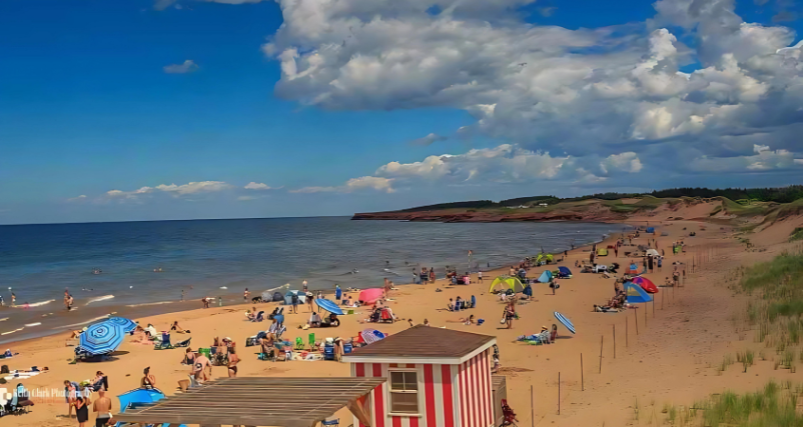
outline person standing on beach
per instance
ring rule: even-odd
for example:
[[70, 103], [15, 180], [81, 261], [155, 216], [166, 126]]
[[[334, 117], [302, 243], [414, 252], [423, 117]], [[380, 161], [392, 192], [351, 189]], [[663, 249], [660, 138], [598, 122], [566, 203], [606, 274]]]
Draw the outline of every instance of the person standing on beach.
[[306, 301], [309, 307], [309, 310], [311, 314], [313, 312], [314, 296], [311, 292], [307, 292], [306, 295]]
[[16, 305], [16, 297], [14, 293], [12, 291], [11, 298], [11, 307], [15, 307]]
[[247, 302], [249, 298], [250, 294], [250, 292], [248, 288], [245, 288], [243, 296], [244, 300], [244, 302]]
[[436, 279], [434, 268], [430, 267], [429, 272], [429, 279], [430, 283], [435, 283]]
[[240, 360], [233, 346], [228, 348], [228, 366], [227, 364], [228, 372], [228, 378], [232, 378], [236, 377], [237, 371], [237, 365]]
[[101, 427], [106, 426], [111, 418], [112, 403], [111, 399], [105, 396], [105, 390], [102, 389], [98, 391], [98, 398], [94, 401], [93, 406], [93, 410], [96, 414], [96, 420], [95, 427]]
[[483, 273], [482, 271], [478, 271], [477, 275], [478, 281], [478, 283], [483, 283]]
[[299, 301], [298, 292], [293, 292], [291, 295], [292, 314], [297, 314], [297, 308]]
[[185, 297], [185, 290], [183, 289], [181, 289], [181, 301], [184, 301]]
[[308, 283], [305, 279], [302, 283], [302, 291], [305, 293], [309, 292], [308, 291]]

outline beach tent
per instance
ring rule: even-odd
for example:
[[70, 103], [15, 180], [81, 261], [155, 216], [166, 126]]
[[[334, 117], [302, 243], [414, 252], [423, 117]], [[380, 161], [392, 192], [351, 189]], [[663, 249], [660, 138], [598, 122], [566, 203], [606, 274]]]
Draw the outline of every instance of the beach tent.
[[644, 290], [639, 286], [631, 282], [626, 282], [624, 285], [627, 296], [627, 303], [634, 304], [641, 303], [645, 303], [649, 302], [653, 300], [651, 296]]
[[660, 256], [660, 253], [655, 249], [649, 249], [646, 251], [646, 255], [649, 256]]
[[559, 277], [564, 278], [570, 278], [572, 277], [572, 273], [569, 268], [564, 266], [559, 266], [558, 269], [559, 273]]
[[632, 282], [637, 284], [648, 293], [658, 293], [658, 288], [653, 282], [643, 276], [639, 276], [632, 279]]
[[597, 256], [607, 256], [608, 254], [608, 250], [605, 248], [599, 248], [597, 251]]
[[524, 286], [520, 279], [517, 277], [505, 275], [502, 275], [495, 278], [490, 287], [489, 292], [497, 291], [502, 292], [507, 291], [505, 290], [510, 289], [516, 292], [521, 292], [524, 290]]
[[384, 294], [384, 290], [380, 288], [372, 288], [370, 289], [366, 289], [360, 292], [358, 299], [361, 303], [365, 305], [369, 305], [373, 304], [377, 301], [382, 298]]
[[548, 270], [546, 270], [539, 276], [538, 281], [538, 282], [543, 283], [548, 283], [552, 278], [552, 272]]
[[284, 297], [281, 292], [280, 292], [276, 291], [278, 292], [274, 292], [272, 297], [272, 301], [276, 302], [280, 302], [284, 301]]
[[653, 233], [655, 232], [655, 228], [653, 227], [648, 227], [646, 230], [647, 233]]
[[292, 295], [295, 294], [297, 295], [299, 300], [299, 304], [304, 304], [306, 301], [306, 295], [304, 292], [297, 290], [290, 290], [285, 294], [284, 298], [284, 302], [287, 306], [288, 305], [292, 304]]

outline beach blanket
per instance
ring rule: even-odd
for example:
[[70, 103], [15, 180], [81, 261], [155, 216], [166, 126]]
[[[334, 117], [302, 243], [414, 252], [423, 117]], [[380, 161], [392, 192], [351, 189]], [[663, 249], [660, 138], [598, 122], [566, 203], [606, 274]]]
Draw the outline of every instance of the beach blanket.
[[17, 380], [21, 380], [29, 378], [37, 375], [41, 373], [37, 371], [18, 371], [14, 370], [16, 371], [11, 371], [9, 375], [4, 377], [5, 381]]

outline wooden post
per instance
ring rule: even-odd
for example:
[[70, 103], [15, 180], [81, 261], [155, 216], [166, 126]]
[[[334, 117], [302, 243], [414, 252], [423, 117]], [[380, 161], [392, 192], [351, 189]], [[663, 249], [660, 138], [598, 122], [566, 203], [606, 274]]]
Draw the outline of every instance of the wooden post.
[[636, 329], [636, 334], [639, 335], [638, 323], [637, 308], [634, 311], [634, 317]]
[[601, 374], [602, 365], [603, 351], [603, 344], [604, 336], [601, 336], [600, 347], [599, 366], [599, 373]]
[[531, 385], [531, 427], [534, 427], [535, 423], [534, 414], [534, 396], [533, 385]]
[[629, 347], [629, 320], [626, 316], [626, 348]]
[[615, 329], [615, 325], [616, 324], [612, 325], [613, 329], [613, 357], [615, 360], [616, 356], [616, 336]]
[[558, 415], [560, 415], [560, 411], [561, 399], [560, 400], [561, 394], [561, 386], [560, 371], [558, 374]]
[[581, 378], [581, 391], [584, 391], [584, 376], [583, 359], [583, 355], [581, 352], [580, 356], [580, 360]]

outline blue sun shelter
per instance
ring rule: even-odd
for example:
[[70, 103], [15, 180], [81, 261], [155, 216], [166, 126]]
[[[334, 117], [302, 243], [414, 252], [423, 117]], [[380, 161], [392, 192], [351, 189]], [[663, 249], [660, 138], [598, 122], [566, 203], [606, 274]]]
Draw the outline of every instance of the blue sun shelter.
[[548, 270], [546, 270], [538, 277], [538, 282], [543, 283], [549, 283], [552, 278], [552, 272]]
[[632, 304], [646, 303], [652, 301], [653, 299], [651, 295], [645, 291], [638, 285], [631, 282], [626, 282], [624, 286], [627, 296], [627, 303]]
[[559, 277], [562, 278], [570, 278], [572, 277], [572, 273], [570, 269], [569, 268], [564, 266], [560, 266], [559, 268], [558, 266], [559, 273]]
[[646, 230], [646, 232], [651, 234], [655, 233], [655, 228], [653, 227], [648, 227]]

